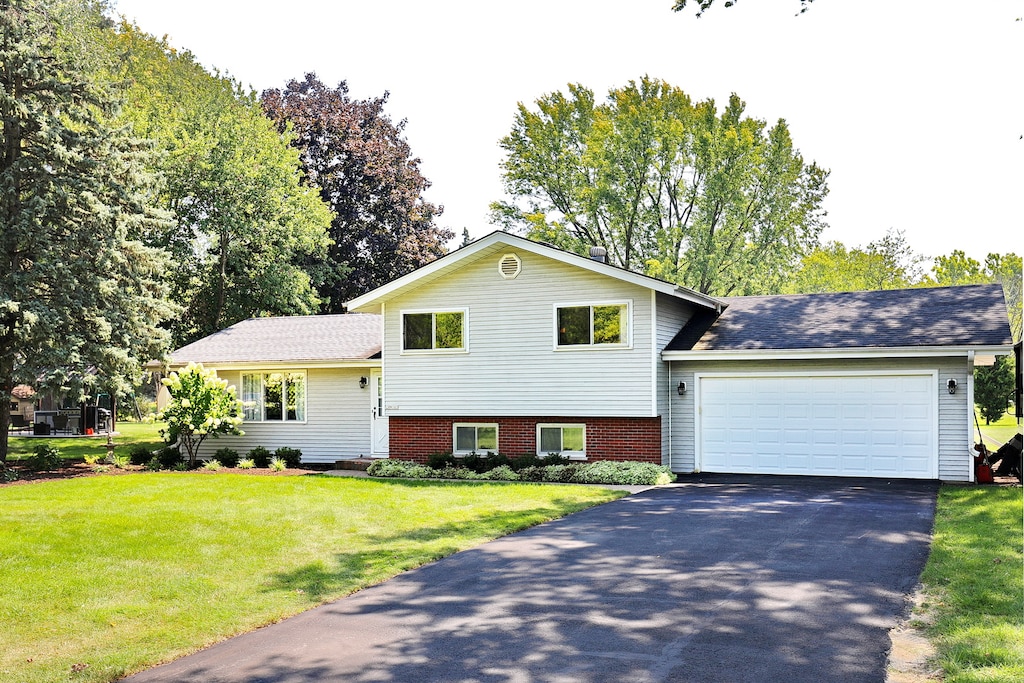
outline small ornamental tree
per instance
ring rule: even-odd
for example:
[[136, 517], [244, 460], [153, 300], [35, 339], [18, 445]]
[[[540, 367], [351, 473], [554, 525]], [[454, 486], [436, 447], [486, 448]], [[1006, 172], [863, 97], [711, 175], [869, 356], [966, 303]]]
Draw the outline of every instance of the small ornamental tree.
[[162, 381], [171, 394], [171, 401], [157, 418], [167, 422], [169, 436], [183, 446], [188, 455], [189, 466], [194, 467], [199, 447], [207, 437], [215, 438], [223, 434], [241, 435], [245, 433], [238, 428], [242, 421], [243, 403], [237, 398], [235, 387], [229, 387], [227, 381], [218, 378], [213, 370], [207, 370], [200, 364], [191, 363], [181, 373], [173, 372]]
[[1015, 387], [1014, 364], [1012, 356], [997, 356], [993, 365], [975, 368], [975, 403], [987, 425], [994, 421], [999, 420], [1006, 411], [1013, 396]]

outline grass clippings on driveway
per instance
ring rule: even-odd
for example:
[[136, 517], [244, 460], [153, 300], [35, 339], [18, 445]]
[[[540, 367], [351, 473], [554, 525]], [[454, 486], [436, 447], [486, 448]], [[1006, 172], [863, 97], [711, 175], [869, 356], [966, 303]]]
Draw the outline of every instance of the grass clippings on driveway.
[[945, 683], [998, 683], [1024, 682], [1024, 529], [1021, 487], [983, 487], [943, 486], [939, 495], [932, 551], [922, 577], [926, 601], [923, 606], [931, 623], [925, 629], [937, 649]]
[[0, 583], [4, 588], [0, 609], [0, 682], [108, 681], [299, 612], [430, 561], [509, 533], [625, 494], [596, 487], [389, 481], [326, 477], [266, 477], [230, 474], [151, 473], [63, 480], [0, 488]]

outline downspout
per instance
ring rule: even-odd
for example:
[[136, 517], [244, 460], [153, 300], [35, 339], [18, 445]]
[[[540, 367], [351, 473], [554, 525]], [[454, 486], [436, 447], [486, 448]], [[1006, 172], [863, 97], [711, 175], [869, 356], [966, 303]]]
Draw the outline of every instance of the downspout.
[[975, 353], [973, 350], [968, 350], [967, 355], [967, 433], [969, 435], [968, 444], [969, 482], [976, 483], [974, 463], [973, 438], [974, 422], [974, 380], [973, 382]]

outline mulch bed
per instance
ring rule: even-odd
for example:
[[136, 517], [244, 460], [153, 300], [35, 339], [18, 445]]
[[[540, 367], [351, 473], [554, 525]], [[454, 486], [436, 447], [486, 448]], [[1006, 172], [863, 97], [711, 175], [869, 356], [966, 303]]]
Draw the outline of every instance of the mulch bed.
[[[74, 463], [54, 471], [38, 472], [11, 463], [9, 468], [18, 473], [18, 479], [8, 482], [0, 478], [0, 487], [7, 486], [29, 484], [38, 482], [85, 477], [106, 476], [114, 476], [148, 471], [144, 466], [129, 466], [123, 470], [109, 466], [109, 470], [96, 472], [94, 466], [83, 463]], [[298, 476], [317, 473], [321, 470], [298, 468], [275, 471], [265, 468], [240, 469], [236, 468], [222, 468], [215, 471], [200, 469], [184, 472], [185, 474], [208, 475], [212, 476], [223, 473], [232, 473], [265, 476]]]

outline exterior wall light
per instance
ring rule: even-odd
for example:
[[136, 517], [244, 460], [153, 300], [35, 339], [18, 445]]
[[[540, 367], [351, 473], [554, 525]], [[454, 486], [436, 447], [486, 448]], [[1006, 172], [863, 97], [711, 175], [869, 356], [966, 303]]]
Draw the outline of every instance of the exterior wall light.
[[951, 377], [946, 384], [949, 394], [955, 394], [958, 384], [957, 380]]
[[368, 378], [364, 376], [362, 376], [359, 380], [359, 385], [360, 389], [365, 389], [368, 385]]
[[686, 382], [680, 381], [677, 387], [677, 393], [681, 396], [685, 395], [687, 388]]

